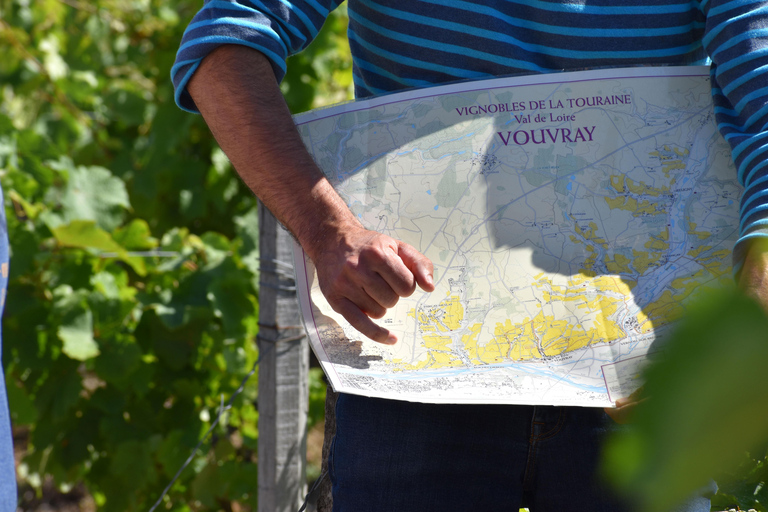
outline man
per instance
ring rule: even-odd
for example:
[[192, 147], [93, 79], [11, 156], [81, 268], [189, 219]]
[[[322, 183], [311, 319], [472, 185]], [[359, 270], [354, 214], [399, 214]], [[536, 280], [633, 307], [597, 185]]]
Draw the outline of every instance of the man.
[[[712, 59], [713, 90], [720, 130], [732, 146], [744, 191], [741, 236], [734, 253], [743, 285], [768, 305], [768, 259], [749, 244], [751, 239], [768, 237], [768, 78], [768, 3], [758, 1], [604, 0], [593, 3], [576, 0], [349, 0], [350, 40], [353, 55], [356, 95], [362, 97], [465, 79], [611, 66], [703, 64]], [[317, 168], [298, 137], [277, 85], [283, 74], [286, 56], [305, 48], [339, 0], [228, 1], [210, 0], [190, 24], [181, 46], [173, 72], [180, 107], [201, 113], [244, 181], [295, 236], [316, 265], [321, 288], [331, 306], [363, 334], [380, 343], [396, 343], [394, 335], [372, 321], [417, 287], [432, 291], [432, 263], [412, 247], [362, 227]], [[620, 511], [628, 508], [611, 495], [594, 475], [599, 443], [611, 421], [598, 409], [548, 407], [426, 405], [341, 395], [337, 407], [337, 432], [330, 458], [335, 510], [513, 510], [523, 502], [534, 512]], [[707, 499], [689, 502], [686, 510], [710, 510]]]

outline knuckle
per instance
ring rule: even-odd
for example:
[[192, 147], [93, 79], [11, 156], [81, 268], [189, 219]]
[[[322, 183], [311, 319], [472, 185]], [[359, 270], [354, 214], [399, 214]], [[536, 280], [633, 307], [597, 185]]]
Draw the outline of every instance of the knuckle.
[[376, 311], [368, 312], [368, 316], [375, 319], [379, 319], [385, 316], [386, 312], [386, 310], [382, 308], [383, 309], [377, 309]]
[[361, 250], [359, 258], [360, 263], [367, 265], [377, 265], [386, 260], [385, 252], [378, 247], [373, 247], [369, 246]]
[[336, 313], [340, 314], [346, 318], [348, 313], [348, 309], [346, 306], [345, 302], [341, 300], [337, 297], [326, 296], [328, 303], [331, 307]]
[[386, 309], [390, 309], [394, 307], [397, 304], [398, 300], [396, 299], [387, 299], [389, 300], [384, 300], [381, 305]]
[[405, 289], [403, 294], [401, 295], [404, 297], [408, 297], [412, 295], [415, 292], [416, 288], [416, 283], [417, 282], [413, 281], [409, 283]]
[[388, 309], [393, 307], [397, 304], [399, 300], [399, 296], [397, 294], [393, 294], [381, 300], [381, 305], [386, 308]]
[[356, 274], [360, 271], [361, 266], [361, 262], [357, 259], [348, 258], [342, 263], [340, 271], [338, 275], [338, 280], [346, 280], [353, 279]]

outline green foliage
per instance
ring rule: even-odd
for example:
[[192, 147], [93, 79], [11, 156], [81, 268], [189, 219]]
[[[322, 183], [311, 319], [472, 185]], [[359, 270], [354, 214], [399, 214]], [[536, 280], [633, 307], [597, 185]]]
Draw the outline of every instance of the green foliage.
[[[9, 291], [3, 328], [6, 377], [13, 422], [31, 432], [21, 473], [34, 488], [48, 475], [61, 487], [83, 481], [102, 510], [146, 510], [155, 501], [214, 418], [222, 395], [229, 398], [258, 357], [253, 340], [257, 330], [258, 237], [255, 202], [213, 140], [201, 118], [182, 112], [174, 105], [169, 73], [185, 25], [202, 3], [198, 0], [0, 0], [0, 167], [12, 254]], [[166, 508], [193, 510], [253, 508], [256, 502], [257, 393], [254, 378], [166, 498]], [[316, 43], [298, 62], [284, 84], [292, 111], [348, 96], [351, 77], [348, 55], [337, 53], [346, 36], [344, 11], [334, 15]]]
[[307, 50], [290, 59], [287, 73], [280, 87], [292, 112], [296, 113], [323, 106], [348, 100], [352, 98], [352, 66], [350, 50], [346, 35], [347, 23], [346, 4], [344, 4], [329, 18], [321, 31]]
[[756, 450], [757, 456], [748, 453], [744, 454], [743, 461], [738, 465], [722, 472], [718, 482], [719, 490], [712, 500], [712, 510], [719, 510], [755, 510], [759, 512], [764, 512], [768, 510], [768, 472], [768, 459], [765, 448]]
[[307, 423], [307, 429], [311, 428], [318, 423], [323, 420], [325, 412], [326, 386], [324, 374], [320, 368], [311, 368], [309, 371], [309, 405]]
[[721, 491], [712, 502], [715, 509], [732, 508], [766, 510], [768, 495], [764, 489], [768, 477], [765, 454], [768, 441], [768, 375], [765, 371], [768, 360], [768, 318], [756, 302], [734, 289], [709, 296], [690, 311], [647, 373], [646, 400], [637, 409], [634, 428], [613, 439], [606, 452], [606, 473], [647, 511], [667, 510], [715, 478]]

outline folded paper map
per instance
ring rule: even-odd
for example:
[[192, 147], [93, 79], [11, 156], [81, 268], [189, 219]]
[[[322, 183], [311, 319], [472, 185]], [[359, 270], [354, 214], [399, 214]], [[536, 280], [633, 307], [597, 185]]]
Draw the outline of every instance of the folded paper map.
[[491, 403], [608, 406], [637, 389], [647, 356], [662, 348], [664, 338], [698, 293], [732, 280], [731, 251], [737, 236], [740, 189], [728, 147], [715, 127], [708, 67], [642, 67], [497, 79], [410, 91], [309, 112], [294, 119], [308, 148], [346, 203], [365, 226], [411, 244], [434, 263], [436, 290], [401, 299], [380, 322], [401, 340], [394, 346], [380, 345], [362, 336], [330, 308], [320, 292], [312, 263], [297, 245], [295, 259], [301, 307], [312, 346], [336, 391], [403, 400], [442, 403]]

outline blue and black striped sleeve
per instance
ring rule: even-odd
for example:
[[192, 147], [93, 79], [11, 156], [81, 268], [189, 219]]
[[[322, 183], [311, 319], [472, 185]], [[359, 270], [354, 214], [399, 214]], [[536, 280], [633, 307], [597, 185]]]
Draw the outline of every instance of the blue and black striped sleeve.
[[707, 23], [703, 42], [712, 60], [711, 72], [715, 112], [719, 128], [725, 139], [730, 143], [740, 182], [745, 188], [741, 204], [740, 237], [734, 250], [734, 257], [737, 267], [743, 262], [748, 242], [756, 238], [768, 238], [768, 3], [763, 0], [705, 0], [702, 6], [706, 13]]
[[257, 49], [268, 58], [278, 81], [282, 80], [286, 70], [286, 58], [303, 50], [317, 34], [329, 13], [340, 4], [341, 0], [206, 0], [203, 7], [192, 20], [184, 33], [171, 74], [174, 85], [177, 105], [186, 110], [197, 113], [197, 109], [186, 88], [187, 83], [204, 57], [220, 45], [237, 44]]
[[[721, 133], [730, 144], [744, 190], [739, 239], [735, 249], [735, 260], [738, 266], [750, 239], [768, 236], [768, 0], [596, 0], [587, 4], [573, 0], [360, 0], [350, 3], [350, 43], [354, 57], [355, 94], [361, 97], [465, 79], [611, 66], [704, 64], [711, 57], [715, 111]], [[343, 0], [208, 0], [186, 30], [172, 73], [178, 105], [194, 112], [196, 108], [185, 87], [201, 60], [216, 47], [223, 44], [241, 44], [257, 49], [269, 58], [279, 81], [285, 73], [285, 58], [305, 48], [320, 29], [327, 15]]]

